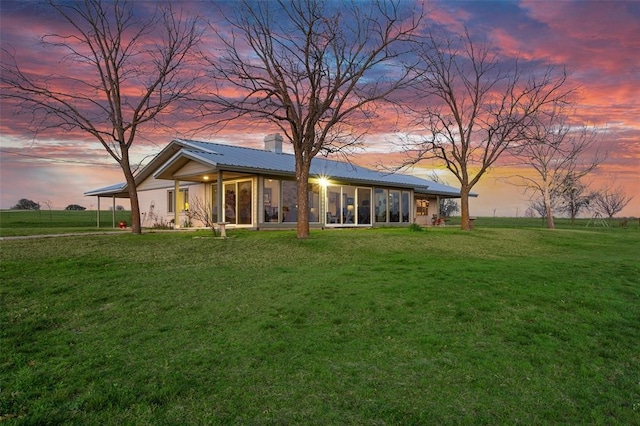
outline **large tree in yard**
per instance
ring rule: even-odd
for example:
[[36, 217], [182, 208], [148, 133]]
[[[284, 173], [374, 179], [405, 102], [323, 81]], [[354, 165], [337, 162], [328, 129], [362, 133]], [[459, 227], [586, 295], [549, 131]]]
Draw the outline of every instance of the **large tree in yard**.
[[197, 18], [187, 18], [179, 11], [172, 9], [170, 3], [146, 3], [144, 8], [152, 4], [156, 11], [150, 15], [136, 15], [133, 1], [119, 0], [48, 1], [65, 29], [42, 36], [42, 42], [53, 57], [60, 55], [60, 61], [55, 71], [48, 75], [35, 74], [31, 69], [19, 66], [15, 53], [7, 48], [2, 50], [1, 96], [15, 100], [18, 108], [31, 111], [38, 128], [47, 130], [85, 133], [101, 143], [104, 148], [119, 165], [126, 181], [131, 205], [133, 233], [141, 233], [140, 211], [130, 152], [142, 127], [158, 119], [194, 90], [197, 80], [196, 74], [183, 72], [188, 68], [201, 36]]
[[423, 14], [409, 9], [402, 1], [330, 2], [319, 0], [243, 1], [233, 5], [236, 10], [226, 15], [227, 24], [217, 32], [224, 47], [210, 62], [214, 82], [219, 82], [218, 93], [210, 105], [218, 113], [224, 113], [233, 118], [240, 116], [275, 125], [292, 145], [295, 156], [298, 212], [297, 219], [297, 238], [307, 238], [309, 234], [308, 185], [311, 161], [318, 153], [345, 152], [359, 142], [369, 122], [375, 117], [375, 109], [379, 102], [389, 100], [392, 94], [408, 84], [412, 77], [411, 66], [402, 62], [408, 55]]
[[459, 182], [461, 197], [461, 228], [469, 231], [469, 195], [472, 189], [489, 169], [511, 145], [522, 140], [525, 131], [534, 121], [537, 114], [548, 105], [557, 103], [566, 97], [568, 91], [564, 89], [566, 78], [564, 71], [558, 73], [551, 67], [525, 73], [518, 61], [506, 62], [493, 52], [488, 44], [474, 41], [466, 30], [461, 36], [439, 36], [429, 31], [417, 53], [421, 61], [419, 76], [414, 87], [417, 98], [412, 104], [412, 112], [417, 118], [417, 131], [422, 136], [407, 141], [404, 148], [407, 155], [404, 165], [415, 164], [423, 160], [442, 162]]

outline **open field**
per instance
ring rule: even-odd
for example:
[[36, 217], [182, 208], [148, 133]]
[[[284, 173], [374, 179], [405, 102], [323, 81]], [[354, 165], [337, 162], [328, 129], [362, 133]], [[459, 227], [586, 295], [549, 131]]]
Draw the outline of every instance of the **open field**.
[[[97, 212], [93, 210], [77, 211], [55, 210], [0, 210], [0, 236], [36, 235], [41, 234], [51, 234], [73, 232], [97, 232]], [[100, 211], [100, 230], [113, 230], [113, 215], [111, 211]], [[131, 211], [116, 211], [116, 227], [120, 220], [131, 224]]]
[[294, 231], [230, 232], [232, 239], [213, 239], [208, 232], [101, 235], [0, 242], [0, 418], [6, 424], [94, 424], [98, 425], [229, 424], [381, 425], [392, 424], [640, 424], [640, 231], [636, 228], [517, 229], [477, 227], [472, 233], [444, 227], [415, 233], [405, 229], [313, 231], [309, 240], [296, 241]]
[[[76, 232], [89, 232], [113, 230], [113, 217], [111, 211], [100, 211], [100, 229], [97, 228], [97, 212], [93, 210], [77, 211], [44, 210], [36, 211], [12, 210], [0, 210], [0, 237], [28, 235], [53, 234]], [[565, 229], [602, 228], [606, 226], [613, 228], [627, 228], [640, 229], [640, 220], [636, 218], [617, 218], [610, 220], [577, 219], [573, 224], [567, 218], [556, 218], [556, 228]], [[507, 228], [544, 228], [545, 224], [541, 218], [530, 218], [478, 217], [476, 221], [476, 227]], [[124, 221], [129, 224], [131, 223], [131, 211], [116, 211], [115, 222]], [[458, 216], [447, 220], [447, 226], [460, 226], [460, 220]]]
[[[631, 218], [614, 218], [610, 220], [606, 218], [577, 218], [572, 224], [570, 219], [566, 218], [555, 218], [554, 221], [557, 229], [595, 229], [608, 227], [611, 228], [625, 228], [640, 229], [640, 219], [633, 217]], [[478, 217], [475, 221], [475, 226], [480, 227], [503, 228], [546, 228], [546, 222], [541, 217], [533, 218], [521, 217], [515, 218], [511, 217]], [[447, 225], [456, 226], [460, 226], [460, 217], [454, 217], [447, 221]]]

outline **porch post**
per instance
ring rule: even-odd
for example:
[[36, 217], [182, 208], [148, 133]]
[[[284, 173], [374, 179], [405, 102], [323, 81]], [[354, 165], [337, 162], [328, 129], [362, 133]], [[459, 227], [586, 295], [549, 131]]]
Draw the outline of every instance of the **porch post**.
[[218, 168], [217, 175], [217, 207], [218, 211], [217, 214], [218, 222], [223, 222], [223, 211], [224, 211], [222, 203], [223, 203], [223, 180], [222, 171]]
[[97, 199], [97, 228], [100, 228], [100, 196], [98, 196]]
[[409, 222], [411, 223], [415, 223], [416, 221], [416, 207], [415, 192], [411, 190], [409, 197], [409, 204], [410, 202], [409, 209]]
[[180, 214], [179, 209], [182, 205], [182, 195], [180, 189], [179, 180], [175, 179], [174, 182], [174, 229], [180, 229], [179, 214]]
[[112, 225], [114, 229], [116, 226], [116, 222], [115, 218], [116, 214], [116, 208], [115, 210], [116, 202], [115, 203], [116, 198], [114, 194], [112, 197]]

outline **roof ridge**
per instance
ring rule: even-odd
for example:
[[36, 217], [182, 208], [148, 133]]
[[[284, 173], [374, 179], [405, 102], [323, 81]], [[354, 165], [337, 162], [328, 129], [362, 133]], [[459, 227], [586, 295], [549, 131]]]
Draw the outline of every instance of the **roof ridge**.
[[219, 146], [229, 148], [233, 148], [250, 150], [260, 152], [272, 154], [281, 155], [294, 156], [294, 154], [286, 153], [281, 151], [280, 153], [258, 148], [242, 146], [240, 145], [234, 145], [222, 143], [206, 141], [195, 140], [191, 139], [186, 139], [178, 138], [177, 141], [188, 143], [194, 143], [210, 145]]

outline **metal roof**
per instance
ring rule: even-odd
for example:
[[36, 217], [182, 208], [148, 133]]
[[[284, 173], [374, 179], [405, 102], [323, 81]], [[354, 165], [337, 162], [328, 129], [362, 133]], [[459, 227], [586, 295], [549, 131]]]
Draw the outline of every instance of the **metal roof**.
[[[240, 170], [253, 173], [269, 174], [270, 173], [295, 177], [295, 155], [209, 142], [181, 139], [176, 139], [147, 165], [135, 179], [140, 182], [152, 174], [156, 176], [170, 167], [172, 163], [186, 157], [218, 169]], [[402, 173], [385, 173], [352, 164], [348, 162], [332, 160], [322, 157], [314, 157], [311, 164], [310, 177], [321, 177], [349, 184], [367, 184], [405, 188], [409, 188], [421, 193], [453, 197], [459, 197], [460, 191], [456, 188]], [[122, 194], [127, 185], [122, 183], [84, 193], [85, 195], [106, 196]]]
[[84, 193], [85, 196], [107, 196], [116, 195], [121, 193], [125, 191], [126, 185], [125, 181], [124, 183], [120, 183], [97, 189]]

